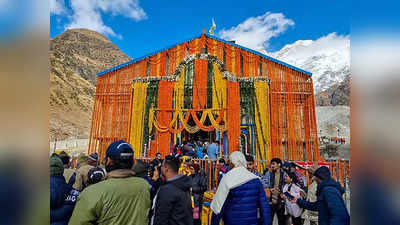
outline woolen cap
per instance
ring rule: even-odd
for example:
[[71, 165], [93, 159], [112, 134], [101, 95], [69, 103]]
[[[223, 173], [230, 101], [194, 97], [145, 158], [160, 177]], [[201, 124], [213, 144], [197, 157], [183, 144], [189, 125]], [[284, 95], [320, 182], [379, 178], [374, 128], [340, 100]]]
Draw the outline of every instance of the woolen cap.
[[92, 167], [88, 172], [88, 182], [91, 184], [95, 184], [105, 179], [105, 175], [106, 177], [105, 172], [101, 167]]
[[98, 154], [96, 152], [91, 154], [88, 156], [88, 159], [98, 162], [99, 158]]
[[53, 153], [50, 158], [50, 163], [49, 161], [50, 167], [50, 175], [53, 176], [62, 176], [64, 171], [64, 169], [63, 164], [60, 158], [57, 154]]
[[314, 174], [314, 176], [322, 180], [329, 180], [331, 177], [330, 171], [329, 171], [328, 167], [324, 166], [322, 166], [316, 170]]

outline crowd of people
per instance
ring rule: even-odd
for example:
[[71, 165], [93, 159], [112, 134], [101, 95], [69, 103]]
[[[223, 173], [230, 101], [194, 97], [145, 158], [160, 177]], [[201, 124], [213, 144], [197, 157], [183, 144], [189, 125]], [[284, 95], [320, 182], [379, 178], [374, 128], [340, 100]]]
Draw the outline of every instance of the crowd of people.
[[215, 161], [218, 177], [218, 187], [209, 206], [212, 211], [211, 224], [216, 225], [223, 221], [225, 225], [259, 225], [271, 225], [276, 216], [279, 225], [293, 224], [301, 225], [306, 221], [313, 225], [350, 225], [350, 217], [343, 200], [344, 190], [339, 183], [333, 179], [327, 167], [315, 165], [308, 169], [310, 184], [298, 170], [299, 166], [293, 163], [282, 162], [280, 158], [272, 158], [268, 168], [262, 173], [258, 172], [253, 156], [237, 151], [232, 153], [226, 158], [220, 158], [218, 154], [218, 142], [209, 143], [206, 152], [197, 145], [184, 148], [187, 143], [165, 157], [158, 153], [150, 163], [139, 160], [134, 161], [134, 153], [131, 145], [123, 141], [115, 141], [107, 148], [105, 158], [100, 162], [98, 154], [94, 153], [87, 156], [83, 154], [79, 155], [76, 168], [72, 168], [70, 156], [64, 152], [57, 154], [53, 153], [50, 157], [50, 223], [56, 225], [66, 224], [75, 225], [93, 224], [134, 225], [197, 225], [201, 224], [204, 194], [208, 189], [208, 174], [192, 158], [200, 158], [198, 154], [188, 155], [189, 151], [200, 152]]
[[188, 141], [183, 141], [182, 144], [176, 144], [174, 148], [174, 150], [172, 154], [177, 157], [182, 156], [186, 156], [199, 159], [206, 159], [215, 160], [219, 158], [220, 154], [220, 147], [219, 149], [220, 141], [216, 140], [212, 142], [204, 141], [205, 142], [198, 140], [199, 141], [190, 140]]

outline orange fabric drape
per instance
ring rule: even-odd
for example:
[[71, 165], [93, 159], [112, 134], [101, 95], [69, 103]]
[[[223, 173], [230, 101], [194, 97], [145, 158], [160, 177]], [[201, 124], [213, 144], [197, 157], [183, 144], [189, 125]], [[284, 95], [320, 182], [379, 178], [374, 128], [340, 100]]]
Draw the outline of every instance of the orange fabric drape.
[[208, 62], [207, 60], [199, 59], [195, 60], [194, 69], [193, 93], [193, 108], [196, 109], [204, 109], [206, 105], [207, 101], [207, 88]]
[[228, 90], [227, 97], [227, 127], [228, 125], [227, 133], [228, 139], [229, 153], [230, 153], [239, 149], [240, 127], [240, 92], [239, 83], [237, 82], [227, 82], [227, 87], [228, 85], [227, 92]]
[[[160, 81], [159, 85], [158, 94], [158, 108], [162, 109], [163, 108], [171, 108], [172, 106], [172, 98], [174, 83], [172, 82], [164, 81]], [[157, 151], [162, 153], [163, 156], [170, 153], [171, 134], [169, 133], [163, 133], [156, 131]], [[159, 120], [162, 121], [170, 121], [171, 115], [167, 114], [161, 114]]]

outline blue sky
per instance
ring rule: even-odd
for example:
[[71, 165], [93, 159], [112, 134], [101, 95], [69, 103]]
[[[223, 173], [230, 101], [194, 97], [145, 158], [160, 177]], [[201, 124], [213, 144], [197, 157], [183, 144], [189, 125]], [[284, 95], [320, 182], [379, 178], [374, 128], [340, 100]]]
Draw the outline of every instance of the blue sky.
[[139, 57], [181, 41], [201, 33], [202, 28], [208, 29], [211, 24], [211, 18], [214, 18], [217, 26], [216, 35], [225, 39], [232, 39], [239, 40], [239, 44], [258, 50], [263, 49], [269, 52], [277, 51], [287, 44], [300, 40], [316, 40], [335, 32], [339, 36], [348, 36], [350, 32], [350, 3], [346, 1], [333, 1], [329, 4], [325, 1], [295, 1], [291, 0], [285, 1], [257, 1], [253, 0], [239, 1], [235, 0], [225, 1], [211, 1], [207, 0], [199, 1], [148, 1], [126, 0], [51, 0], [50, 37], [52, 38], [61, 33], [68, 27], [82, 27], [96, 30], [104, 34], [123, 51], [133, 58]]

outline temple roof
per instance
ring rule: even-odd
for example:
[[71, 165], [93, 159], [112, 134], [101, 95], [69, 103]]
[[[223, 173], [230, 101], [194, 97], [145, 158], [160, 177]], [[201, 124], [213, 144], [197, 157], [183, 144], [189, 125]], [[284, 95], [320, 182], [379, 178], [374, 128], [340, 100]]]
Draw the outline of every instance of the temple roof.
[[[299, 72], [304, 73], [312, 77], [312, 73], [309, 72], [276, 59], [266, 55], [259, 52], [242, 46], [229, 41], [224, 40], [215, 36], [210, 36], [212, 35], [205, 34], [206, 36], [207, 37], [224, 43], [232, 46], [237, 47], [243, 50], [248, 51], [259, 56], [266, 58], [269, 60], [274, 62], [292, 69]], [[100, 76], [117, 70], [134, 63], [164, 51], [172, 48], [176, 46], [190, 41], [201, 37], [202, 35], [201, 34], [194, 37], [174, 44], [165, 48], [156, 51], [141, 57], [136, 58], [131, 60], [127, 62], [98, 73], [97, 76]]]

